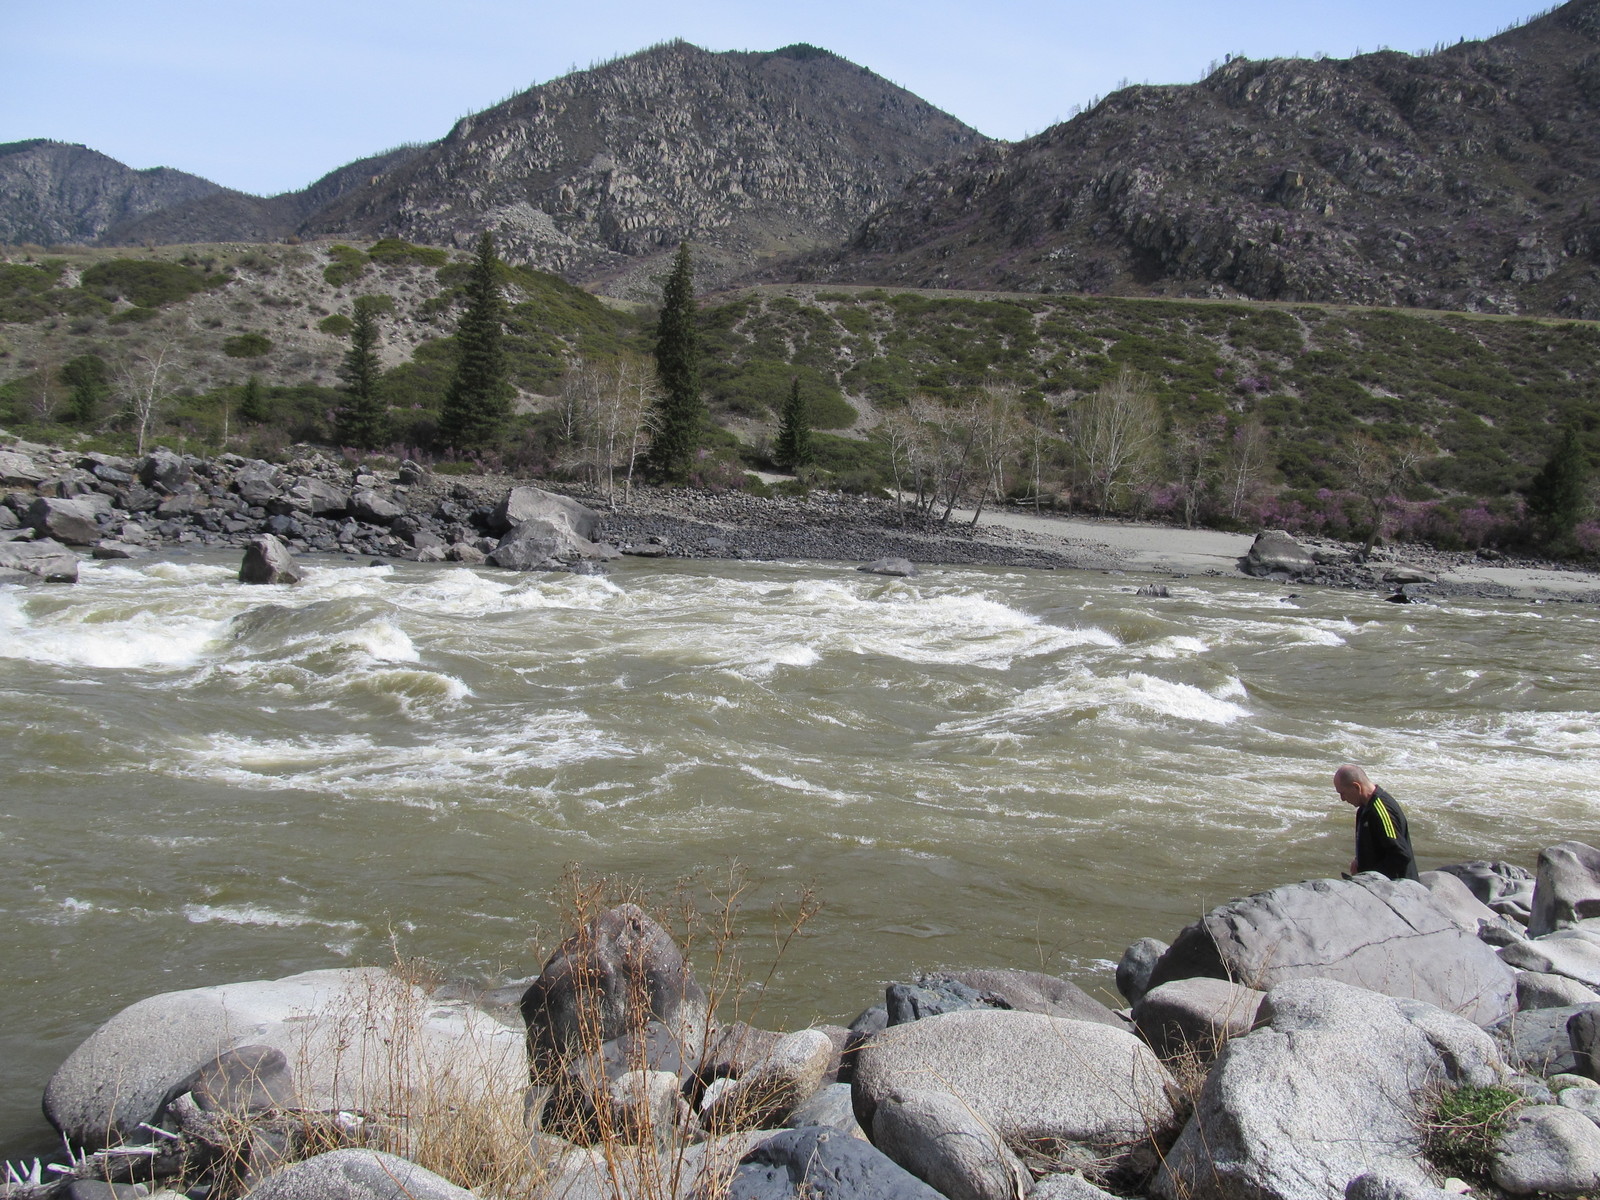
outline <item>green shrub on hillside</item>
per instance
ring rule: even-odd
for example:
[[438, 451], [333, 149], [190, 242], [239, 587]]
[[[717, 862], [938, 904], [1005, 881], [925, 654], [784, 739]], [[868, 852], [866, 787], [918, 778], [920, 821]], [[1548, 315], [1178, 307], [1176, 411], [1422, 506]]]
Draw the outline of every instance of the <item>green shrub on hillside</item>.
[[323, 270], [323, 279], [331, 286], [338, 288], [346, 285], [364, 274], [369, 261], [368, 256], [356, 248], [343, 244], [335, 244], [327, 250], [331, 261]]
[[263, 357], [273, 349], [273, 343], [266, 335], [252, 331], [224, 339], [222, 346], [223, 351], [228, 357], [240, 359], [251, 359]]
[[441, 249], [415, 245], [397, 238], [384, 238], [374, 243], [366, 252], [367, 258], [381, 265], [412, 263], [424, 267], [437, 268], [446, 265], [450, 259], [448, 253]]
[[179, 264], [157, 260], [114, 259], [94, 264], [84, 270], [81, 277], [81, 288], [108, 300], [125, 300], [138, 307], [153, 309], [184, 300], [190, 296], [227, 281], [219, 277], [208, 277]]
[[343, 314], [332, 314], [320, 320], [317, 327], [323, 333], [342, 338], [348, 335], [352, 327], [351, 318]]

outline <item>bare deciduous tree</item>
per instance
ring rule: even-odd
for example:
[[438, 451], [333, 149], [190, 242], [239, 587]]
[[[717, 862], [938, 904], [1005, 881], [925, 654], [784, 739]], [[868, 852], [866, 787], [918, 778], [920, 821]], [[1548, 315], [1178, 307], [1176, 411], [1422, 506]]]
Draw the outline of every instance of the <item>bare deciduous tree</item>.
[[1358, 433], [1348, 441], [1340, 457], [1348, 472], [1351, 486], [1368, 504], [1370, 525], [1362, 553], [1369, 556], [1386, 526], [1399, 498], [1395, 493], [1414, 477], [1418, 468], [1432, 453], [1432, 447], [1423, 439], [1413, 438], [1397, 446], [1389, 446], [1364, 433]]
[[117, 370], [117, 389], [136, 431], [136, 452], [143, 456], [146, 439], [153, 426], [158, 425], [164, 407], [176, 390], [173, 380], [175, 363], [174, 341], [168, 336], [156, 342], [148, 349], [134, 352], [120, 364]]
[[1215, 485], [1214, 470], [1219, 448], [1226, 434], [1226, 417], [1219, 414], [1211, 417], [1190, 421], [1178, 421], [1173, 423], [1169, 445], [1169, 454], [1174, 482], [1178, 491], [1186, 528], [1193, 528], [1199, 516], [1207, 494]]
[[1159, 450], [1159, 412], [1146, 378], [1129, 368], [1124, 368], [1115, 380], [1101, 386], [1096, 393], [1079, 404], [1072, 421], [1072, 443], [1099, 512], [1111, 512], [1115, 502], [1148, 481]]
[[657, 394], [654, 370], [646, 363], [633, 357], [606, 364], [576, 363], [563, 379], [556, 408], [558, 437], [565, 452], [563, 466], [585, 470], [605, 492], [608, 501], [615, 501], [617, 471], [625, 471], [625, 491], [630, 491], [634, 465], [644, 447]]
[[1249, 418], [1235, 426], [1224, 447], [1222, 473], [1222, 484], [1227, 502], [1228, 515], [1234, 520], [1240, 519], [1245, 504], [1249, 502], [1265, 481], [1270, 436], [1258, 418]]

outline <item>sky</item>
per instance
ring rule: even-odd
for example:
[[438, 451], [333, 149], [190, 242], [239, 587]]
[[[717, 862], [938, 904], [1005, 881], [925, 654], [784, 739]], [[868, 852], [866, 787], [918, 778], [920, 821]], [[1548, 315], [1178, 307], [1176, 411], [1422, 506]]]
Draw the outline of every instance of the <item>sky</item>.
[[1338, 58], [1383, 47], [1410, 52], [1493, 34], [1542, 10], [1541, 0], [1006, 0], [681, 0], [450, 0], [2, 0], [0, 15], [0, 143], [40, 137], [83, 144], [136, 168], [171, 166], [243, 191], [267, 195], [302, 187], [347, 162], [405, 143], [441, 138], [456, 120], [540, 82], [677, 36], [710, 50], [769, 50], [801, 41], [824, 47], [876, 72], [990, 136], [1014, 140], [1039, 132], [1125, 83], [1189, 83], [1229, 53], [1258, 58], [1324, 53]]

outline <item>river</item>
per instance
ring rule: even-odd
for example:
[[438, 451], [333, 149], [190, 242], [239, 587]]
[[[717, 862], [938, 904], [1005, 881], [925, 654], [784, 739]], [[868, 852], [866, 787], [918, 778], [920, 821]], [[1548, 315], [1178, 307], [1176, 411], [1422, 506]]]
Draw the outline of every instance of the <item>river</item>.
[[[742, 864], [752, 880], [741, 913], [752, 1020], [780, 1026], [851, 1018], [893, 980], [932, 966], [1017, 966], [1066, 975], [1116, 1005], [1110, 970], [1126, 944], [1145, 934], [1165, 940], [1211, 905], [1283, 882], [1339, 872], [1351, 854], [1351, 815], [1328, 784], [1340, 761], [1360, 761], [1407, 806], [1422, 867], [1494, 856], [1531, 865], [1542, 845], [1598, 836], [1600, 609], [1505, 600], [1398, 607], [1369, 594], [1304, 591], [1243, 579], [1185, 579], [1163, 600], [1134, 596], [1138, 576], [937, 568], [909, 581], [864, 575], [843, 564], [622, 561], [604, 578], [310, 558], [309, 580], [292, 590], [242, 587], [234, 553], [86, 564], [78, 586], [0, 587], [0, 972], [0, 1157], [49, 1144], [37, 1104], [48, 1075], [82, 1038], [123, 1005], [159, 991], [420, 955], [446, 975], [482, 979], [530, 976], [561, 929], [550, 896], [567, 864], [639, 881], [663, 898], [684, 875]], [[774, 966], [772, 908], [807, 889], [825, 906]]]

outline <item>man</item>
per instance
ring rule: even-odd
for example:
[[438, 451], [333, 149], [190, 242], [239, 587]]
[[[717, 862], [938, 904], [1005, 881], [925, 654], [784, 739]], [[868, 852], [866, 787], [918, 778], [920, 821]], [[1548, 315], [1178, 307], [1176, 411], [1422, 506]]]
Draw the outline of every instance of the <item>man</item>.
[[1372, 783], [1362, 767], [1347, 763], [1339, 768], [1334, 775], [1334, 787], [1341, 799], [1356, 808], [1356, 856], [1349, 867], [1352, 873], [1376, 871], [1392, 879], [1417, 879], [1418, 875], [1405, 816], [1398, 802], [1383, 789]]

